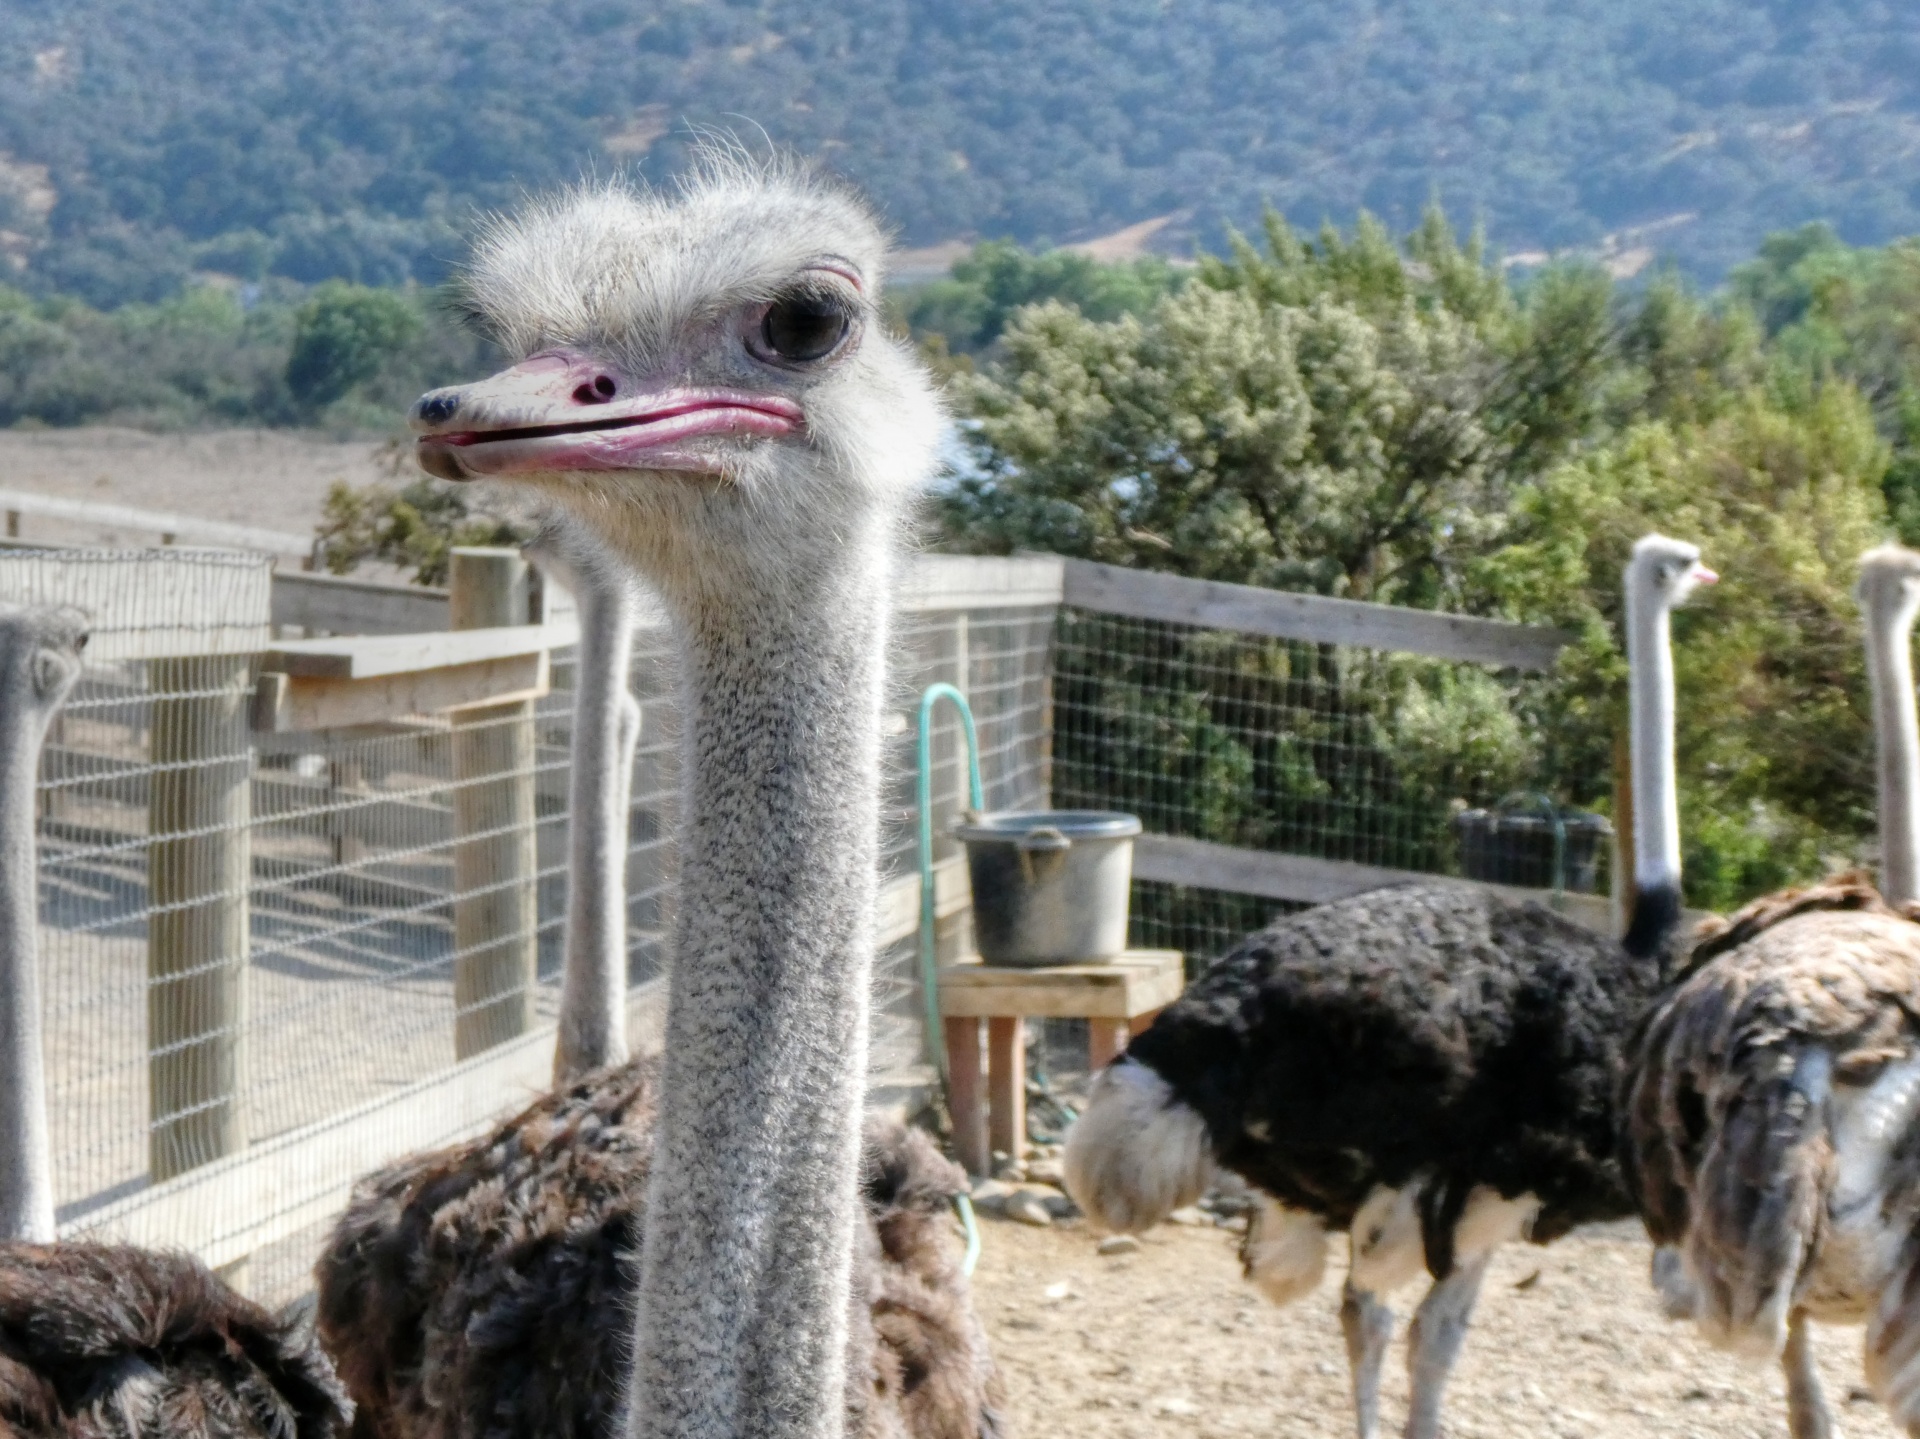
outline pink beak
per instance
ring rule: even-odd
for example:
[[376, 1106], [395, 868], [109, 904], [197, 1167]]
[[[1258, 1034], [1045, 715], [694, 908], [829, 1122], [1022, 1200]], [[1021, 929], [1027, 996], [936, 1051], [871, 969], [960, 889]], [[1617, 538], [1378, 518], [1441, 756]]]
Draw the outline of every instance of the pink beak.
[[1696, 562], [1691, 571], [1691, 577], [1696, 583], [1708, 585], [1716, 584], [1720, 578], [1716, 572], [1705, 566]]
[[622, 470], [676, 470], [722, 473], [722, 454], [710, 443], [696, 443], [717, 436], [780, 438], [804, 428], [804, 413], [797, 403], [782, 396], [715, 388], [640, 388], [608, 367], [581, 355], [549, 353], [534, 356], [483, 381], [429, 392], [414, 405], [409, 421], [418, 435], [417, 458], [426, 472], [451, 481], [520, 474]]

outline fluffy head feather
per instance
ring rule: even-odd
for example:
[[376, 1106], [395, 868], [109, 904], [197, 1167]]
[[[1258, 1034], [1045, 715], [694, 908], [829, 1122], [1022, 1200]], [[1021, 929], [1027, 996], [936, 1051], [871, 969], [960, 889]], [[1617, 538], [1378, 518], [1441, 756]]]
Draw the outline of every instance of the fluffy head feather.
[[[789, 161], [754, 162], [733, 151], [710, 149], [686, 180], [670, 191], [617, 182], [576, 187], [492, 222], [479, 239], [463, 281], [466, 307], [520, 364], [489, 380], [430, 393], [414, 408], [424, 465], [449, 479], [489, 475], [532, 487], [583, 518], [678, 606], [719, 597], [740, 610], [756, 602], [806, 606], [804, 579], [836, 552], [856, 547], [871, 565], [935, 467], [943, 413], [932, 381], [908, 347], [887, 332], [880, 307], [888, 239], [869, 206], [848, 190]], [[767, 347], [769, 310], [796, 303], [823, 307], [847, 329], [829, 352], [800, 360]], [[669, 423], [705, 406], [696, 435], [668, 440]]]

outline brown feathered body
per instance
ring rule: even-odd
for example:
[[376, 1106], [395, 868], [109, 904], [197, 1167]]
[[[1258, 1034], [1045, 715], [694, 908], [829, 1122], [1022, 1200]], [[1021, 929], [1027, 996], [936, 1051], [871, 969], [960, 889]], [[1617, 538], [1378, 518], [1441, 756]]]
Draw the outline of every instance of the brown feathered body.
[[351, 1411], [334, 1371], [309, 1334], [237, 1295], [191, 1256], [108, 1245], [0, 1243], [0, 1434], [67, 1439], [326, 1439], [344, 1430]]
[[[549, 1094], [478, 1141], [411, 1158], [362, 1181], [319, 1261], [317, 1328], [356, 1404], [357, 1439], [614, 1438], [619, 1432], [633, 1322], [633, 1265], [644, 1222], [655, 1113], [656, 1064], [639, 1060], [595, 1073]], [[854, 1288], [848, 1434], [867, 1439], [974, 1439], [1005, 1434], [1001, 1389], [971, 1303], [949, 1215], [967, 1180], [923, 1135], [896, 1123], [870, 1118], [865, 1135], [864, 1214]]]
[[1666, 1288], [1675, 1313], [1691, 1313], [1710, 1339], [1759, 1357], [1780, 1354], [1792, 1315], [1868, 1324], [1868, 1379], [1899, 1421], [1920, 1433], [1920, 1067], [1920, 923], [1887, 905], [1870, 884], [1851, 876], [1757, 901], [1701, 935], [1682, 973], [1641, 1022], [1632, 1038], [1622, 1104], [1623, 1167], [1652, 1238], [1683, 1261]]

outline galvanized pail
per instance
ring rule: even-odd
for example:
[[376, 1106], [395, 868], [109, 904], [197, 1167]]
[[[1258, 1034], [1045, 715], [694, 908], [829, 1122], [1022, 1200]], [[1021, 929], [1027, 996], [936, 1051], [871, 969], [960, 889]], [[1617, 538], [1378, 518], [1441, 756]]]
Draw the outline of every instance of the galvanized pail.
[[972, 888], [976, 945], [984, 962], [994, 965], [1035, 967], [1106, 960], [1124, 951], [1126, 944], [1133, 838], [1141, 833], [1141, 823], [1135, 815], [1097, 811], [1042, 811], [983, 814], [954, 828], [966, 846]]

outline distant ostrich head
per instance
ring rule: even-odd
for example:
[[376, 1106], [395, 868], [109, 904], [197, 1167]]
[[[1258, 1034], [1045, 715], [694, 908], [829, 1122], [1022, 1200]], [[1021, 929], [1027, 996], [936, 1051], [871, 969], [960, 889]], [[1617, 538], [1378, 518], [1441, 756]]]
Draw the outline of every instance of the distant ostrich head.
[[1665, 609], [1682, 605], [1699, 585], [1717, 583], [1718, 575], [1700, 563], [1700, 549], [1697, 545], [1655, 533], [1644, 536], [1634, 545], [1627, 569], [1626, 580], [1629, 597], [1652, 602]]
[[1877, 803], [1881, 848], [1881, 891], [1894, 904], [1920, 900], [1920, 715], [1916, 714], [1910, 639], [1920, 607], [1920, 552], [1890, 543], [1864, 553], [1856, 593], [1866, 620], [1866, 656], [1874, 707]]
[[786, 162], [761, 164], [713, 150], [675, 194], [613, 184], [581, 188], [495, 223], [481, 238], [463, 284], [470, 310], [519, 362], [489, 379], [425, 394], [411, 412], [422, 468], [449, 480], [491, 477], [534, 485], [614, 544], [673, 600], [679, 592], [728, 594], [744, 576], [804, 570], [807, 553], [882, 514], [896, 517], [933, 464], [939, 426], [938, 402], [908, 348], [885, 331], [878, 307], [886, 242], [881, 227], [861, 199]]
[[1920, 610], [1920, 552], [1897, 544], [1886, 544], [1867, 551], [1860, 559], [1860, 577], [1855, 589], [1856, 597], [1871, 621], [1883, 622], [1888, 633], [1902, 634], [1910, 631]]

